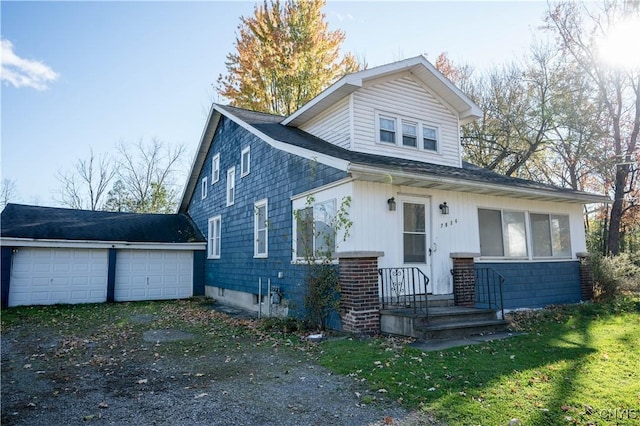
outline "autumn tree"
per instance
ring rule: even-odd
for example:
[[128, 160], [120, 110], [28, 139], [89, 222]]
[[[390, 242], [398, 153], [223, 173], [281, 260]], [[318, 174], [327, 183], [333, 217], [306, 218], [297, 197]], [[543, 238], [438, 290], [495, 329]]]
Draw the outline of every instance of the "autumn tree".
[[284, 115], [290, 115], [342, 76], [360, 68], [353, 54], [340, 55], [340, 46], [346, 35], [340, 30], [329, 31], [322, 8], [325, 4], [324, 0], [293, 1], [266, 1], [254, 8], [254, 16], [242, 17], [235, 43], [236, 52], [228, 54], [226, 64], [227, 74], [218, 76], [217, 91], [230, 101], [231, 105], [252, 110]]
[[[640, 3], [636, 1], [605, 2], [601, 10], [593, 10], [593, 6], [582, 3], [566, 2], [551, 6], [546, 20], [548, 30], [555, 36], [560, 52], [570, 61], [589, 79], [596, 91], [594, 101], [602, 106], [602, 117], [590, 117], [594, 120], [599, 118], [599, 125], [607, 132], [601, 139], [598, 151], [606, 161], [611, 176], [605, 184], [610, 185], [613, 199], [609, 216], [609, 230], [607, 240], [607, 251], [616, 254], [620, 251], [620, 238], [624, 215], [633, 199], [635, 179], [630, 179], [635, 173], [637, 166], [636, 160], [640, 130], [640, 64], [627, 67], [615, 67], [603, 61], [600, 55], [600, 43], [621, 25], [634, 20], [636, 27], [640, 21]], [[630, 47], [637, 43], [637, 39], [632, 40], [621, 38], [616, 43], [626, 43]], [[621, 54], [632, 54], [623, 50]], [[609, 46], [615, 48], [619, 50], [620, 46]]]

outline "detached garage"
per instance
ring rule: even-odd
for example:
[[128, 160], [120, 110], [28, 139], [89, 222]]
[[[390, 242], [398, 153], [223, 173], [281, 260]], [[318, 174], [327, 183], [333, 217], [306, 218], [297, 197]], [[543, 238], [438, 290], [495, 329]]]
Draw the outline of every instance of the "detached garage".
[[203, 272], [206, 241], [186, 214], [139, 214], [91, 211], [9, 204], [1, 214], [1, 274], [2, 306], [39, 305], [62, 303], [93, 303], [111, 301], [128, 301], [178, 299], [204, 294]]

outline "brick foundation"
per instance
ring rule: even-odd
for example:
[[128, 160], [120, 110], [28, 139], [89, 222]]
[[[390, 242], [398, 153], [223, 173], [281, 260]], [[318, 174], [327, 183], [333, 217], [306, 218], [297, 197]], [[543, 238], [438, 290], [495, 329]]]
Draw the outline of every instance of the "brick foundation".
[[339, 254], [341, 297], [341, 312], [342, 330], [359, 334], [372, 335], [379, 334], [380, 330], [378, 275], [378, 258], [384, 254], [380, 252], [355, 252]]
[[474, 257], [478, 257], [480, 254], [470, 253], [450, 253], [453, 264], [453, 282], [454, 302], [456, 306], [475, 307], [475, 268]]
[[593, 276], [590, 264], [588, 260], [589, 254], [587, 253], [577, 253], [577, 256], [580, 262], [580, 278], [581, 296], [581, 300], [585, 301], [589, 301], [593, 299]]

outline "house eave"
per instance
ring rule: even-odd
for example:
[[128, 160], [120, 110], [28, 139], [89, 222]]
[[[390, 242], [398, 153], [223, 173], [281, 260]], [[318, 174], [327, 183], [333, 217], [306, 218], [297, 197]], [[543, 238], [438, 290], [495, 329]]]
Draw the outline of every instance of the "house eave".
[[609, 198], [604, 196], [574, 191], [558, 192], [550, 190], [512, 186], [454, 178], [409, 172], [397, 171], [392, 171], [360, 164], [350, 164], [349, 173], [354, 179], [366, 181], [424, 188], [429, 188], [441, 190], [463, 192], [493, 196], [501, 196], [538, 201], [559, 201], [579, 204], [606, 203], [611, 202]]
[[423, 56], [417, 56], [411, 58], [350, 74], [342, 78], [332, 85], [291, 115], [283, 120], [281, 124], [299, 127], [319, 113], [344, 97], [361, 87], [365, 81], [386, 76], [405, 71], [410, 72], [430, 87], [457, 111], [461, 125], [465, 124], [482, 117], [482, 109], [476, 104], [441, 73]]
[[202, 170], [206, 156], [213, 140], [214, 135], [219, 123], [221, 115], [212, 105], [208, 116], [207, 121], [200, 140], [199, 146], [194, 158], [187, 182], [184, 188], [180, 204], [178, 210], [179, 213], [187, 213], [188, 205], [198, 184], [198, 175], [196, 171]]
[[30, 247], [53, 248], [73, 248], [96, 249], [107, 249], [111, 248], [120, 249], [135, 249], [158, 250], [185, 250], [189, 251], [206, 249], [206, 242], [176, 243], [148, 242], [107, 241], [81, 240], [46, 239], [7, 237], [0, 237], [0, 244], [4, 247]]

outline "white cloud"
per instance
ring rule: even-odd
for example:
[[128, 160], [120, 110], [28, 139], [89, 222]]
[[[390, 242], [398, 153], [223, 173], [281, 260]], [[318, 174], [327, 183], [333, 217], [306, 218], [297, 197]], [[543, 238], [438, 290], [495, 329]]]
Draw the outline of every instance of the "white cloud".
[[16, 55], [13, 50], [13, 44], [8, 40], [2, 38], [1, 43], [0, 64], [1, 62], [0, 79], [17, 88], [24, 87], [31, 87], [40, 90], [45, 90], [48, 83], [56, 80], [60, 76], [48, 66], [40, 61], [24, 59]]

